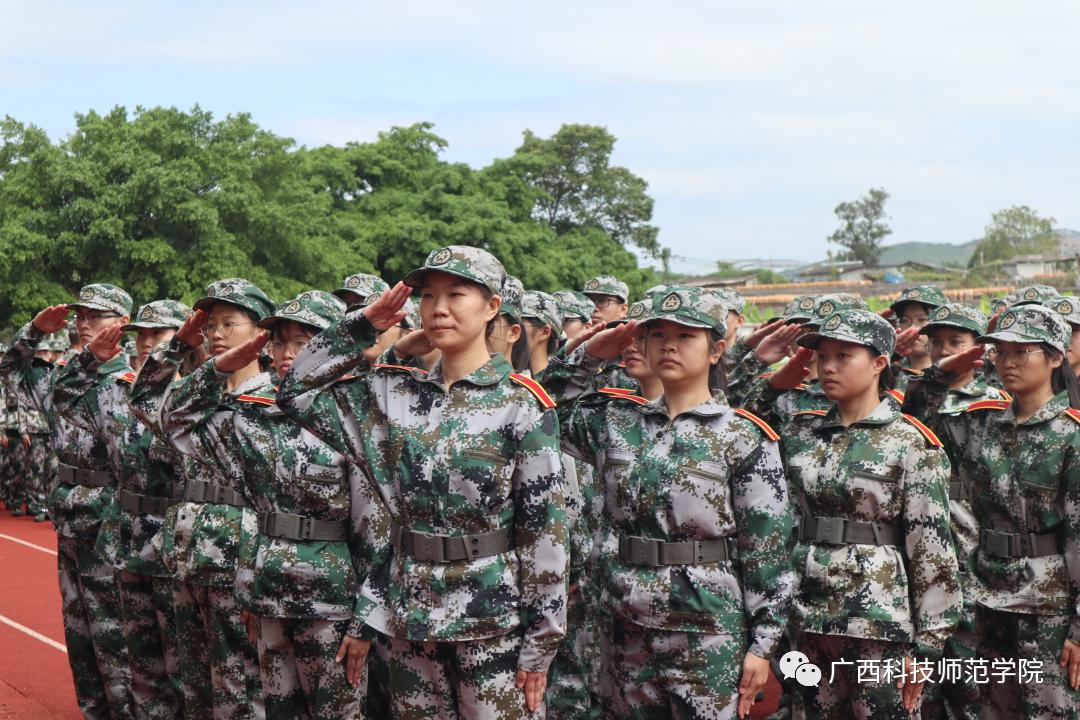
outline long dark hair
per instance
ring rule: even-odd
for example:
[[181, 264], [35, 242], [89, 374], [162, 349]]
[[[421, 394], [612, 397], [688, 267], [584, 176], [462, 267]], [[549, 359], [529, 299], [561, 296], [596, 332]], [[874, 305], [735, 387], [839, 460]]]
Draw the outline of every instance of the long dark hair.
[[[728, 386], [728, 379], [726, 371], [724, 367], [723, 356], [714, 364], [711, 365], [708, 376], [708, 386], [710, 391], [714, 396], [719, 390], [727, 394]], [[715, 330], [710, 329], [708, 333], [710, 344], [710, 350], [716, 346], [716, 344], [724, 340], [725, 336], [719, 333]]]
[[1042, 342], [1043, 348], [1049, 359], [1054, 360], [1061, 357], [1062, 363], [1051, 372], [1051, 386], [1055, 395], [1063, 392], [1067, 392], [1070, 407], [1080, 409], [1080, 380], [1072, 369], [1067, 357], [1058, 350]]
[[[507, 313], [499, 313], [505, 318], [509, 326], [516, 325], [520, 327], [521, 332], [519, 337], [512, 347], [510, 355], [510, 362], [515, 372], [522, 372], [530, 367], [531, 359], [528, 336], [527, 323], [517, 320]], [[485, 337], [489, 339], [494, 331], [499, 315], [486, 325]]]

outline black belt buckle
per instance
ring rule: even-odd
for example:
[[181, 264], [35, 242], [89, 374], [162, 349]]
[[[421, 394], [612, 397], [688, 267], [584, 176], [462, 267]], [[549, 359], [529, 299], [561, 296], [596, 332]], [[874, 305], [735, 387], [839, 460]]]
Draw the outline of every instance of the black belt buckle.
[[844, 518], [826, 517], [817, 517], [814, 535], [815, 542], [836, 545], [841, 545], [845, 544], [844, 532], [845, 522]]

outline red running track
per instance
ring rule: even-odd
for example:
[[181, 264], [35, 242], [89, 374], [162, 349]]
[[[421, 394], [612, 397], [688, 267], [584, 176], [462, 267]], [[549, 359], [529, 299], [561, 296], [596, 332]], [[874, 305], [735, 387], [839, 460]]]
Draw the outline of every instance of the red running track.
[[[13, 518], [6, 509], [0, 509], [0, 720], [77, 720], [82, 717], [77, 706], [66, 653], [55, 646], [65, 644], [56, 571], [56, 540], [51, 523], [36, 523], [29, 517]], [[779, 687], [774, 678], [770, 678], [765, 701], [754, 706], [753, 719], [760, 720], [775, 709]]]

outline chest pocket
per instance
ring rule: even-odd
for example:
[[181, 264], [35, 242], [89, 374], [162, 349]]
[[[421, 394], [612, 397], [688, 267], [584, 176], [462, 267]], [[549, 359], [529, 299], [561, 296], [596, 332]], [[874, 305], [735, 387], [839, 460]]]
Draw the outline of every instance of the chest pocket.
[[672, 523], [672, 530], [696, 539], [717, 537], [726, 533], [734, 523], [730, 486], [730, 471], [725, 463], [702, 461], [683, 465], [674, 476], [668, 494], [668, 510]]
[[901, 465], [869, 464], [855, 464], [850, 470], [848, 487], [856, 515], [868, 520], [896, 516], [900, 511], [900, 482], [903, 472]]
[[497, 508], [510, 498], [511, 491], [511, 477], [513, 466], [512, 460], [490, 447], [466, 447], [452, 454], [449, 482], [449, 493], [460, 497], [477, 506], [489, 511]]

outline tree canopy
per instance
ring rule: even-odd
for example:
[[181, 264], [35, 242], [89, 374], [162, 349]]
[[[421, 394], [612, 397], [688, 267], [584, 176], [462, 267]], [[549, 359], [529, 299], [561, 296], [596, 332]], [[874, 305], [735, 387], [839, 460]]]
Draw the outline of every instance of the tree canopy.
[[1014, 258], [1019, 255], [1032, 254], [1056, 254], [1059, 249], [1059, 240], [1054, 233], [1055, 219], [1042, 217], [1028, 206], [1014, 206], [993, 213], [991, 222], [986, 228], [983, 237], [977, 245], [969, 263], [970, 267], [979, 267]]
[[828, 241], [846, 248], [838, 254], [837, 258], [841, 260], [858, 260], [869, 266], [876, 265], [881, 253], [881, 243], [892, 231], [885, 221], [888, 217], [885, 212], [884, 205], [890, 195], [883, 189], [870, 189], [866, 195], [854, 201], [840, 203], [834, 210], [842, 226], [828, 237]]
[[531, 289], [579, 288], [591, 274], [614, 273], [639, 292], [656, 281], [654, 270], [638, 267], [638, 254], [661, 255], [645, 180], [609, 163], [616, 139], [604, 128], [568, 124], [547, 140], [527, 131], [516, 153], [479, 170], [441, 158], [448, 142], [435, 134], [430, 123], [390, 128], [373, 142], [307, 148], [259, 127], [247, 113], [216, 119], [203, 109], [138, 108], [132, 113], [119, 106], [105, 114], [78, 114], [72, 135], [53, 143], [42, 130], [9, 117], [0, 122], [0, 270], [7, 281], [0, 289], [0, 319], [15, 327], [43, 306], [67, 300], [86, 282], [111, 282], [127, 289], [139, 304], [166, 297], [193, 301], [212, 280], [235, 276], [249, 278], [279, 302], [307, 288], [333, 289], [350, 272], [373, 272], [393, 283], [422, 262], [429, 251], [446, 244], [471, 244], [491, 250]]

